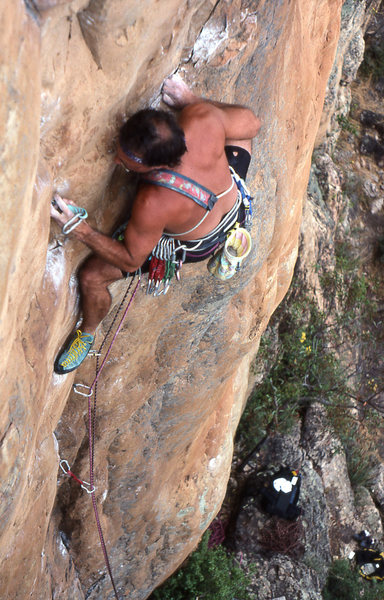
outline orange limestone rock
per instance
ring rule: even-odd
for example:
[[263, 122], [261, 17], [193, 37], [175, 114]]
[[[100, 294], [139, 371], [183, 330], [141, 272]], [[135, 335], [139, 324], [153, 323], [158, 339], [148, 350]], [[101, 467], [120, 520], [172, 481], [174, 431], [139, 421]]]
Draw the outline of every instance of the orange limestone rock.
[[[79, 317], [76, 270], [89, 252], [77, 242], [64, 237], [49, 217], [50, 198], [56, 190], [88, 210], [91, 225], [110, 234], [132, 191], [132, 182], [114, 166], [111, 153], [116, 133], [125, 116], [149, 104], [157, 106], [162, 79], [179, 68], [186, 81], [205, 97], [250, 105], [262, 121], [248, 180], [254, 195], [253, 248], [241, 272], [225, 283], [210, 276], [204, 263], [183, 266], [181, 284], [173, 285], [167, 296], [145, 296], [146, 282], [139, 290], [99, 382], [95, 448], [96, 497], [113, 572], [122, 598], [142, 600], [183, 562], [221, 507], [230, 470], [234, 434], [247, 394], [249, 367], [269, 318], [287, 291], [295, 264], [303, 200], [328, 77], [336, 51], [342, 0], [215, 1], [158, 0], [16, 0], [3, 4], [1, 150], [3, 201], [1, 223], [1, 304], [2, 400], [0, 412], [0, 596], [6, 600], [71, 600], [112, 598], [88, 494], [58, 469], [59, 459], [66, 459], [80, 478], [88, 480], [87, 445], [87, 399], [72, 393], [72, 382], [91, 383], [96, 359], [88, 358], [79, 370], [65, 377], [53, 373], [54, 358]], [[123, 295], [128, 282], [123, 280], [111, 286], [115, 307]], [[99, 345], [113, 317], [113, 311], [98, 330], [95, 348]]]

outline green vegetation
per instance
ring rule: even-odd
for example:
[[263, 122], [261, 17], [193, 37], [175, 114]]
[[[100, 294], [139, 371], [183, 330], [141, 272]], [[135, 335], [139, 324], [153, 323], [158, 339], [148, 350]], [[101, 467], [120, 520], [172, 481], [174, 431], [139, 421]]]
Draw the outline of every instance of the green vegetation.
[[365, 77], [371, 76], [375, 82], [376, 81], [384, 76], [384, 48], [377, 44], [371, 44], [367, 45], [364, 56], [364, 60], [360, 68], [360, 73]]
[[341, 114], [340, 114], [338, 115], [337, 115], [336, 119], [343, 131], [346, 131], [356, 136], [359, 134], [357, 126], [351, 121], [351, 119]]
[[255, 387], [244, 412], [237, 434], [237, 447], [245, 454], [250, 453], [266, 433], [273, 431], [288, 432], [304, 410], [314, 402], [319, 402], [324, 405], [344, 447], [352, 485], [367, 485], [371, 479], [374, 449], [368, 437], [361, 436], [361, 420], [368, 429], [376, 427], [378, 419], [378, 411], [383, 412], [376, 402], [383, 387], [383, 376], [374, 371], [375, 363], [369, 365], [369, 354], [374, 346], [374, 335], [371, 324], [376, 310], [375, 286], [364, 273], [350, 243], [342, 241], [336, 244], [334, 268], [323, 271], [318, 268], [324, 299], [324, 306], [320, 307], [315, 295], [298, 283], [293, 283], [289, 299], [279, 308], [275, 321], [278, 325], [271, 324], [265, 335], [256, 359], [256, 367], [262, 367], [265, 374], [261, 383]]
[[[321, 312], [314, 301], [307, 296], [291, 302], [284, 310], [283, 330], [279, 330], [278, 352], [271, 365], [267, 366], [268, 372], [261, 385], [256, 387], [246, 407], [239, 429], [239, 435], [249, 451], [256, 437], [260, 437], [270, 428], [283, 432], [289, 431], [295, 421], [300, 409], [322, 398], [329, 403], [335, 394], [344, 398], [348, 393], [348, 388], [339, 362], [334, 352], [330, 351], [327, 337], [328, 329], [325, 314]], [[258, 358], [266, 362], [273, 352], [271, 338], [265, 338], [262, 343]]]
[[208, 544], [210, 532], [206, 532], [203, 537], [198, 548], [188, 559], [187, 563], [151, 595], [151, 600], [194, 600], [198, 598], [202, 600], [249, 600], [254, 596], [247, 592], [250, 580], [241, 568], [236, 565], [234, 558], [225, 551], [223, 547], [219, 546], [209, 549]]
[[351, 567], [347, 560], [337, 560], [333, 562], [328, 574], [328, 580], [322, 594], [324, 600], [382, 600], [384, 596], [384, 588], [382, 582], [370, 582], [366, 581], [360, 577], [355, 569], [351, 569]]
[[345, 450], [349, 477], [352, 488], [356, 489], [360, 486], [368, 487], [371, 485], [374, 474], [374, 449], [373, 444], [368, 441], [361, 440], [358, 446], [352, 438], [359, 435], [357, 424], [354, 424], [348, 437], [344, 434], [342, 439]]

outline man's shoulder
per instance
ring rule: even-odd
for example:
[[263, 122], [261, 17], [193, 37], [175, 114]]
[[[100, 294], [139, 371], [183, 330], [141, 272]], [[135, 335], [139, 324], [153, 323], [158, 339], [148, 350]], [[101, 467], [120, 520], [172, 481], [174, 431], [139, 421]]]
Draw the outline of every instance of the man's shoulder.
[[143, 180], [140, 185], [137, 192], [134, 203], [136, 211], [157, 217], [160, 217], [168, 212], [167, 206], [168, 202], [168, 195], [169, 191], [165, 188]]
[[202, 127], [211, 127], [222, 128], [222, 125], [217, 113], [217, 109], [212, 105], [206, 102], [198, 102], [186, 106], [181, 112], [179, 119], [181, 126], [185, 129], [191, 126], [195, 127], [200, 125]]
[[161, 189], [149, 184], [143, 183], [139, 188], [136, 194], [132, 208], [131, 221], [140, 229], [164, 229], [168, 220], [169, 210], [167, 198], [163, 196]]

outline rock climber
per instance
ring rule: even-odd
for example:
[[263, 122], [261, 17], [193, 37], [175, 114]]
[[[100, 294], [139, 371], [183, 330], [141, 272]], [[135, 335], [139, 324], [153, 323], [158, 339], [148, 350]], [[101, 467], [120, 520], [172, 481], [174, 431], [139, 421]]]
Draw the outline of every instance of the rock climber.
[[[172, 250], [183, 248], [185, 262], [195, 262], [207, 258], [225, 238], [226, 234], [244, 214], [243, 198], [245, 186], [244, 181], [251, 158], [251, 140], [259, 131], [260, 121], [250, 108], [207, 100], [197, 96], [177, 74], [164, 80], [161, 99], [176, 112], [148, 109], [141, 110], [128, 119], [120, 131], [115, 160], [117, 164], [140, 175], [140, 182], [133, 204], [130, 219], [120, 227], [116, 235], [110, 237], [95, 230], [83, 219], [70, 235], [88, 246], [93, 252], [79, 272], [82, 315], [82, 324], [56, 359], [55, 372], [65, 374], [77, 368], [87, 355], [93, 343], [96, 329], [110, 309], [111, 299], [107, 286], [135, 271], [143, 265], [157, 245], [172, 243]], [[69, 206], [74, 203], [57, 195], [51, 209], [51, 216], [63, 228], [74, 216]]]

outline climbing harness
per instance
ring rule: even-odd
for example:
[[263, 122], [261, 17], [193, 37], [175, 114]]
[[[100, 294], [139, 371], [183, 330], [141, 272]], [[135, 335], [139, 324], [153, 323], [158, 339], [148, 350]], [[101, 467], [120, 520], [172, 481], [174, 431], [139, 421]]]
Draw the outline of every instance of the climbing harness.
[[[252, 225], [252, 198], [249, 191], [244, 182], [230, 166], [232, 178], [232, 184], [230, 188], [221, 194], [217, 195], [216, 199], [225, 194], [236, 184], [238, 192], [234, 206], [222, 219], [218, 225], [207, 235], [199, 239], [184, 241], [176, 238], [196, 229], [208, 214], [209, 208], [202, 218], [191, 230], [178, 234], [164, 232], [158, 243], [152, 252], [150, 257], [147, 293], [156, 296], [167, 293], [173, 276], [180, 281], [180, 272], [183, 262], [191, 257], [198, 256], [202, 259], [212, 254], [239, 227], [239, 211], [242, 206], [244, 210], [244, 217], [241, 223], [241, 228], [229, 239], [235, 239], [234, 245], [236, 252], [236, 258], [232, 257], [231, 265], [226, 261], [227, 269], [221, 268], [226, 271], [225, 276], [217, 275], [222, 280], [228, 279], [240, 269], [241, 263], [250, 252], [252, 243], [249, 233]], [[172, 181], [172, 185], [168, 185], [168, 180], [164, 179], [162, 183], [151, 181], [157, 185], [163, 185], [190, 197], [193, 195], [186, 192]], [[163, 177], [163, 170], [158, 174], [154, 171], [157, 177]], [[219, 269], [214, 268], [210, 273], [215, 274]], [[192, 182], [195, 187], [200, 187], [196, 182]], [[217, 262], [222, 263], [226, 259], [220, 260], [220, 256]], [[166, 171], [169, 180], [170, 175], [171, 171]], [[230, 241], [225, 247], [231, 246]]]
[[94, 484], [94, 455], [96, 414], [97, 402], [97, 384], [117, 336], [121, 329], [128, 311], [132, 303], [141, 282], [141, 271], [137, 271], [138, 279], [130, 298], [110, 343], [101, 364], [99, 364], [101, 355], [107, 340], [112, 332], [118, 316], [120, 313], [132, 288], [134, 279], [136, 274], [133, 276], [108, 330], [102, 342], [98, 352], [92, 354], [96, 357], [96, 371], [95, 376], [90, 386], [80, 383], [74, 384], [73, 388], [76, 394], [88, 397], [88, 426], [90, 483], [83, 481], [74, 475], [65, 459], [60, 461], [60, 467], [66, 475], [72, 477], [86, 491], [91, 495], [94, 513], [105, 563], [111, 582], [116, 600], [120, 600], [114, 580], [99, 516], [95, 493], [96, 488]]
[[[233, 169], [229, 166], [232, 178], [231, 186], [223, 192], [216, 195], [193, 180], [169, 170], [156, 170], [146, 174], [142, 181], [168, 188], [187, 196], [206, 209], [205, 213], [198, 223], [187, 231], [180, 233], [164, 232], [162, 236], [149, 257], [149, 272], [147, 289], [146, 293], [157, 297], [168, 292], [173, 276], [180, 282], [181, 270], [184, 261], [193, 262], [205, 259], [214, 253], [226, 239], [236, 224], [250, 232], [252, 223], [252, 197], [245, 183]], [[206, 235], [199, 239], [187, 240], [178, 240], [179, 237], [190, 233], [199, 227], [207, 216], [217, 200], [231, 190], [235, 184], [238, 190], [236, 200], [232, 208], [223, 217], [218, 225]], [[112, 237], [120, 241], [124, 241], [124, 234], [128, 221], [117, 228]], [[242, 257], [237, 256], [236, 266], [245, 258], [243, 252]]]

